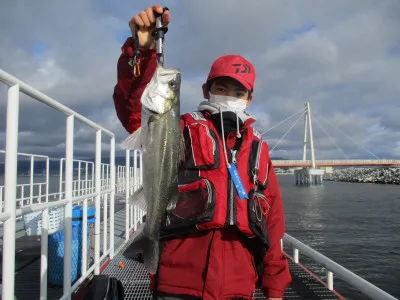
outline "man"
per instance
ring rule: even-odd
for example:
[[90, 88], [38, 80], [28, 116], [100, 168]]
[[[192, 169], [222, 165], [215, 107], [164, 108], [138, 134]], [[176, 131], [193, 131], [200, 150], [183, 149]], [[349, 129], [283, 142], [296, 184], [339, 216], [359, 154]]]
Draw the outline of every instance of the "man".
[[[212, 66], [203, 90], [205, 101], [201, 102], [197, 112], [181, 115], [182, 138], [186, 147], [186, 153], [180, 171], [180, 200], [174, 213], [180, 217], [163, 244], [159, 270], [152, 280], [151, 288], [156, 299], [253, 299], [258, 279], [266, 299], [281, 299], [291, 277], [286, 259], [282, 252], [280, 241], [285, 231], [284, 211], [277, 178], [269, 156], [268, 146], [251, 126], [256, 120], [244, 111], [252, 100], [255, 77], [255, 70], [252, 64], [239, 55], [226, 55], [217, 59]], [[141, 112], [140, 98], [156, 67], [155, 43], [151, 34], [155, 27], [155, 12], [161, 14], [164, 26], [170, 23], [170, 13], [155, 5], [138, 14], [129, 22], [133, 35], [138, 25], [138, 44], [141, 52], [140, 75], [135, 78], [131, 62], [135, 44], [131, 37], [124, 43], [118, 63], [118, 81], [113, 94], [117, 116], [129, 134], [140, 128]], [[236, 166], [238, 176], [227, 170]], [[242, 182], [245, 191], [241, 190], [238, 181]]]

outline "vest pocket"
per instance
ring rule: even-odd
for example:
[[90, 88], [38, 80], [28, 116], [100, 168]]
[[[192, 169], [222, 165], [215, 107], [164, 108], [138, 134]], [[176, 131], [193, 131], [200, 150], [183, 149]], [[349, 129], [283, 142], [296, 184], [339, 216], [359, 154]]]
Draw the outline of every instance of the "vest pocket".
[[178, 189], [179, 191], [179, 197], [176, 203], [168, 206], [166, 214], [166, 220], [165, 227], [169, 229], [189, 226], [205, 222], [208, 222], [212, 220], [214, 216], [216, 198], [214, 185], [208, 179], [201, 179], [190, 183], [179, 185]]
[[270, 208], [270, 204], [268, 203], [267, 199], [263, 193], [253, 190], [249, 193], [248, 208], [249, 226], [255, 235], [262, 239], [264, 243], [268, 244], [268, 234], [267, 221]]
[[219, 167], [219, 144], [218, 139], [215, 133], [209, 127], [204, 124], [200, 123], [193, 123], [184, 127], [183, 133], [185, 141], [185, 147], [186, 151], [184, 167], [186, 168], [203, 169], [214, 169]]

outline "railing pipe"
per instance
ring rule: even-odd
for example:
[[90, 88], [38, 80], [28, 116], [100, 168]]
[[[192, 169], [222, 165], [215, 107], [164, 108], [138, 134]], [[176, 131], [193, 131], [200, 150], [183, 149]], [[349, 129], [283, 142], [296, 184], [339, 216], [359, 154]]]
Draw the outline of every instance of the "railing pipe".
[[64, 295], [68, 295], [67, 296], [69, 300], [71, 297], [71, 265], [72, 243], [72, 200], [73, 167], [73, 162], [74, 140], [74, 115], [67, 116], [66, 125], [66, 148], [65, 171], [65, 198], [67, 202], [65, 209], [64, 246], [64, 277], [63, 279], [64, 283], [63, 287]]
[[[314, 261], [323, 265], [331, 272], [336, 274], [336, 275], [344, 280], [349, 284], [356, 288], [372, 299], [398, 300], [397, 299], [376, 286], [367, 281], [340, 265], [313, 249], [287, 234], [286, 233], [283, 239], [294, 247], [298, 249], [307, 256], [313, 259]], [[333, 290], [333, 273], [330, 279], [328, 275], [328, 285], [330, 280], [332, 281], [330, 286]]]
[[111, 137], [114, 136], [113, 133], [95, 123], [87, 118], [65, 106], [50, 97], [30, 86], [24, 82], [15, 77], [0, 69], [0, 80], [9, 86], [13, 86], [18, 84], [20, 91], [29, 96], [59, 111], [64, 113], [65, 115], [69, 116], [73, 115], [75, 119], [80, 121], [85, 124], [93, 128], [98, 130], [102, 130], [105, 134]]
[[5, 214], [9, 215], [8, 219], [4, 220], [3, 245], [2, 276], [2, 299], [6, 300], [10, 300], [14, 299], [15, 279], [15, 239], [16, 217], [15, 213], [16, 205], [17, 165], [18, 141], [19, 100], [19, 85], [16, 84], [8, 88], [6, 125], [6, 143], [5, 166], [5, 197], [4, 210]]
[[96, 217], [95, 224], [95, 262], [94, 260], [95, 266], [95, 273], [97, 276], [100, 272], [100, 265], [99, 267], [100, 259], [100, 203], [101, 181], [101, 145], [102, 131], [97, 129], [96, 134], [96, 144], [95, 167], [95, 191], [96, 195], [95, 202], [95, 213]]
[[33, 188], [34, 172], [34, 158], [35, 157], [31, 156], [30, 161], [30, 204], [33, 204]]
[[129, 240], [129, 204], [130, 186], [130, 175], [128, 171], [129, 171], [130, 161], [130, 150], [126, 150], [126, 159], [125, 186], [125, 234], [125, 240]]
[[115, 211], [114, 207], [115, 203], [115, 188], [116, 190], [115, 183], [116, 180], [115, 175], [115, 139], [116, 138], [112, 137], [110, 143], [110, 171], [111, 175], [110, 180], [111, 191], [110, 198], [110, 258], [113, 259], [114, 255], [114, 215]]

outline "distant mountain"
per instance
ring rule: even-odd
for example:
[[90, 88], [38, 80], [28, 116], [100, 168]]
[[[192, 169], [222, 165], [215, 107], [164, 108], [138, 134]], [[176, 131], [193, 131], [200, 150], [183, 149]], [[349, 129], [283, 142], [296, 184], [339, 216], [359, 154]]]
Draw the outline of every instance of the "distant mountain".
[[[31, 164], [29, 160], [23, 159], [25, 160], [19, 160], [17, 164], [17, 169], [18, 174], [29, 174], [30, 170], [30, 164]], [[45, 174], [46, 166], [46, 162], [42, 160], [34, 160], [34, 170], [35, 174]], [[49, 164], [49, 168], [50, 174], [59, 174], [60, 168], [59, 170], [60, 160], [51, 160]], [[126, 161], [125, 157], [115, 157], [115, 164], [118, 165], [125, 166], [125, 161]], [[3, 161], [0, 165], [0, 175], [4, 175], [4, 171], [5, 165]], [[109, 157], [102, 157], [102, 163], [109, 164]], [[273, 156], [272, 160], [287, 160], [286, 158], [274, 157]], [[86, 158], [81, 160], [92, 162], [96, 161], [91, 158], [88, 159]], [[133, 158], [131, 155], [130, 162], [131, 166], [133, 166]], [[78, 163], [74, 163], [74, 169], [78, 169]], [[137, 161], [138, 165], [139, 165], [139, 160]], [[65, 169], [65, 162], [64, 167]]]
[[[24, 159], [18, 160], [17, 165], [17, 174], [29, 174], [31, 166], [31, 160]], [[46, 161], [40, 159], [34, 160], [34, 174], [45, 174], [46, 166]], [[49, 170], [50, 174], [59, 174], [60, 170], [60, 160], [50, 160], [49, 166]], [[115, 157], [115, 164], [125, 166], [125, 157]], [[0, 166], [0, 176], [4, 175], [5, 171], [5, 163], [1, 161]], [[109, 157], [102, 158], [102, 163], [109, 164]], [[79, 158], [89, 162], [94, 162], [96, 159]], [[78, 164], [76, 161], [74, 164], [74, 169], [78, 169]], [[131, 167], [133, 164], [133, 157], [131, 157], [130, 161]], [[85, 165], [81, 165], [82, 169]], [[65, 161], [64, 164], [64, 169], [65, 167]], [[139, 159], [138, 162], [139, 165]]]

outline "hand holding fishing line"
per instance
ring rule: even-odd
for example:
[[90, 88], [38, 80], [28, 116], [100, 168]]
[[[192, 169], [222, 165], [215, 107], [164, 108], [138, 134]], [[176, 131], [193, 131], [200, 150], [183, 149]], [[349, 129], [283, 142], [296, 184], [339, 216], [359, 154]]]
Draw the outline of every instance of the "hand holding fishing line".
[[129, 25], [135, 42], [133, 57], [131, 64], [134, 68], [133, 73], [134, 77], [140, 77], [140, 52], [139, 48], [152, 49], [156, 48], [158, 61], [156, 62], [163, 64], [164, 60], [163, 47], [164, 35], [168, 30], [167, 26], [170, 21], [170, 13], [168, 8], [156, 5], [147, 8], [141, 12], [130, 20]]
[[155, 44], [155, 39], [153, 33], [156, 28], [156, 20], [157, 16], [161, 16], [162, 25], [167, 27], [170, 22], [170, 13], [168, 9], [163, 7], [159, 5], [155, 5], [147, 8], [135, 16], [130, 20], [129, 25], [133, 36], [137, 34], [139, 47], [149, 49], [154, 49], [156, 45]]

